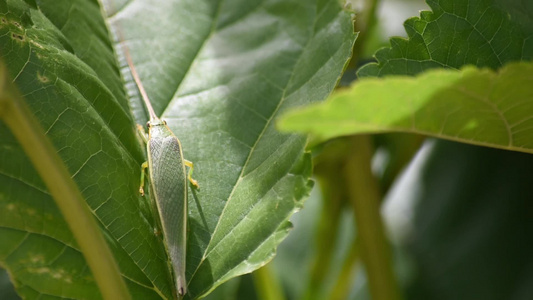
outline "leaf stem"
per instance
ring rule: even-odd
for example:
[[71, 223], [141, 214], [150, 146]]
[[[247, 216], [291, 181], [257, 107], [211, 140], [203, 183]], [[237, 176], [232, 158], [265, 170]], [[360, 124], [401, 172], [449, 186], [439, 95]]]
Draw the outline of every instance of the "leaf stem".
[[131, 299], [125, 283], [122, 279], [119, 269], [91, 212], [80, 192], [60, 158], [38, 122], [26, 106], [20, 94], [12, 82], [8, 77], [8, 73], [4, 64], [0, 62], [0, 117], [10, 129], [21, 145], [49, 190], [73, 234], [90, 268], [99, 287], [104, 299]]
[[285, 299], [283, 291], [276, 277], [273, 273], [269, 265], [268, 264], [253, 272], [253, 278], [256, 288], [259, 299], [264, 300], [283, 300]]
[[361, 257], [365, 266], [371, 294], [373, 300], [398, 300], [402, 299], [399, 287], [394, 275], [389, 244], [386, 238], [383, 224], [380, 212], [381, 199], [378, 182], [372, 173], [370, 163], [372, 155], [372, 149], [370, 136], [366, 135], [360, 135], [351, 137], [352, 148], [354, 152], [347, 160], [345, 171], [345, 177], [348, 182], [348, 192], [350, 196], [350, 200], [354, 208], [360, 248]]

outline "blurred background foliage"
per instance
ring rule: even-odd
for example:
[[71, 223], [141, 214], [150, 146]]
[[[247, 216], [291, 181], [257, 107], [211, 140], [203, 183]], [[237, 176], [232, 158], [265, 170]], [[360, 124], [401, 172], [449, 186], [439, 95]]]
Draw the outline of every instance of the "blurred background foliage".
[[[372, 147], [371, 167], [383, 196], [381, 211], [387, 236], [392, 248], [394, 273], [401, 289], [401, 299], [431, 299], [533, 299], [533, 244], [530, 240], [533, 232], [533, 159], [531, 155], [426, 138], [408, 134], [395, 133], [369, 136]], [[282, 244], [273, 262], [266, 267], [274, 280], [281, 284], [284, 299], [380, 299], [370, 296], [369, 287], [362, 262], [353, 206], [348, 202], [346, 177], [343, 173], [349, 159], [360, 150], [350, 137], [337, 139], [313, 148], [316, 186], [303, 210], [293, 217], [294, 230]], [[378, 48], [389, 46], [390, 36], [407, 36], [402, 22], [430, 8], [422, 0], [407, 0], [349, 1], [356, 12], [355, 30], [361, 32], [354, 48], [354, 56], [339, 85], [345, 86], [356, 80], [355, 70], [366, 63], [374, 61], [372, 56]], [[254, 287], [261, 286], [255, 273], [231, 281], [214, 292], [208, 299], [268, 299]]]
[[[401, 292], [391, 297], [407, 299], [469, 299], [533, 299], [533, 184], [533, 156], [527, 154], [486, 148], [404, 134], [382, 134], [370, 136], [339, 138], [311, 149], [314, 155], [316, 185], [304, 208], [292, 218], [294, 229], [278, 249], [277, 255], [271, 263], [254, 273], [233, 279], [216, 289], [205, 299], [257, 299], [261, 300], [282, 299], [371, 299], [365, 268], [361, 261], [361, 247], [353, 206], [350, 200], [350, 182], [347, 178], [351, 159], [364, 155], [360, 145], [365, 143], [369, 145], [369, 166], [377, 181], [382, 200], [381, 210], [386, 234], [392, 250], [392, 264]], [[356, 79], [355, 69], [373, 60], [372, 56], [377, 49], [389, 45], [390, 36], [406, 36], [402, 22], [429, 8], [423, 0], [351, 0], [350, 4], [356, 13], [355, 30], [361, 32], [354, 48], [354, 56], [339, 85], [347, 85]], [[0, 299], [17, 299], [16, 295], [11, 287], [6, 273], [0, 273]]]

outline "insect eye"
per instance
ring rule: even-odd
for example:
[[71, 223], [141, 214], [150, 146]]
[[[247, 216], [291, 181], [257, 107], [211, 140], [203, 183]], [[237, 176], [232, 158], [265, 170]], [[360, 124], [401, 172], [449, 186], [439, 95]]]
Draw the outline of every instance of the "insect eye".
[[149, 121], [146, 123], [147, 128], [150, 128], [151, 125]]
[[164, 125], [168, 125], [167, 124], [166, 120], [162, 120]]

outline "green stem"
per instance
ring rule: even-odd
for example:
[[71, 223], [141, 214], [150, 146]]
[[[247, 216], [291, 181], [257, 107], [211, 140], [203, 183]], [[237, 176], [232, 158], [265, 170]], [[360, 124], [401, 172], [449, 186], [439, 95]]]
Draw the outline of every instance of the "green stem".
[[352, 148], [354, 152], [347, 161], [345, 172], [350, 200], [354, 208], [360, 246], [361, 257], [365, 266], [371, 294], [373, 300], [397, 300], [401, 299], [401, 293], [393, 271], [390, 247], [386, 238], [380, 211], [381, 198], [378, 183], [371, 171], [371, 167], [370, 163], [372, 155], [372, 149], [370, 136], [362, 135], [360, 136], [355, 136], [351, 138]]
[[259, 299], [264, 300], [281, 300], [285, 299], [282, 289], [276, 277], [273, 273], [269, 265], [265, 265], [265, 266], [257, 270], [253, 274], [253, 278], [256, 288]]
[[361, 55], [361, 51], [364, 47], [367, 39], [370, 33], [374, 30], [377, 23], [377, 9], [379, 5], [379, 0], [366, 0], [363, 11], [357, 14], [355, 23], [354, 24], [354, 31], [359, 32], [356, 43], [354, 44], [352, 58], [349, 67], [352, 68], [356, 68], [356, 66], [359, 61]]
[[99, 287], [104, 299], [130, 299], [130, 295], [120, 274], [119, 269], [90, 210], [80, 192], [48, 138], [25, 104], [18, 91], [7, 75], [7, 71], [4, 65], [0, 63], [0, 117], [10, 129], [21, 145], [49, 190], [73, 234], [90, 268]]
[[351, 288], [354, 281], [355, 273], [356, 269], [354, 268], [360, 257], [359, 254], [359, 248], [360, 246], [357, 237], [353, 243], [345, 259], [341, 270], [337, 278], [337, 280], [332, 290], [330, 296], [326, 299], [335, 300], [341, 300], [348, 299], [349, 294]]
[[344, 164], [345, 148], [341, 139], [330, 143], [325, 146], [321, 154], [316, 157], [314, 163], [314, 173], [321, 190], [323, 203], [317, 229], [315, 247], [316, 251], [311, 264], [309, 281], [301, 299], [309, 300], [316, 299], [323, 299], [324, 282], [326, 281], [336, 249], [341, 216], [347, 196], [345, 187], [341, 183], [343, 182], [339, 180], [339, 171]]
[[[332, 193], [323, 190], [323, 207], [321, 211], [321, 217], [318, 225], [315, 244], [316, 253], [311, 264], [309, 280], [307, 287], [302, 299], [310, 300], [315, 299], [322, 299], [321, 294], [324, 283], [331, 266], [332, 259], [334, 255], [339, 227], [339, 223], [341, 212], [341, 207], [339, 204], [338, 197], [332, 195]], [[321, 181], [321, 185], [324, 189], [325, 183]]]

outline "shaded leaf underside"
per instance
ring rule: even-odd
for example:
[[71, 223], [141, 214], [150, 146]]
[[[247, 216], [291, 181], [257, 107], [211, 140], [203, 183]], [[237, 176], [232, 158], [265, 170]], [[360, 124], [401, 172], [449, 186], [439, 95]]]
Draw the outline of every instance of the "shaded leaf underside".
[[416, 77], [387, 77], [383, 79], [362, 79], [349, 89], [336, 94], [327, 102], [312, 106], [290, 114], [279, 124], [282, 128], [292, 131], [309, 132], [322, 139], [351, 134], [396, 131], [416, 133], [469, 143], [517, 151], [533, 153], [533, 76], [533, 63], [513, 63], [501, 69], [498, 73], [485, 69], [480, 70], [469, 66], [461, 71], [447, 70], [435, 70], [426, 72]]

